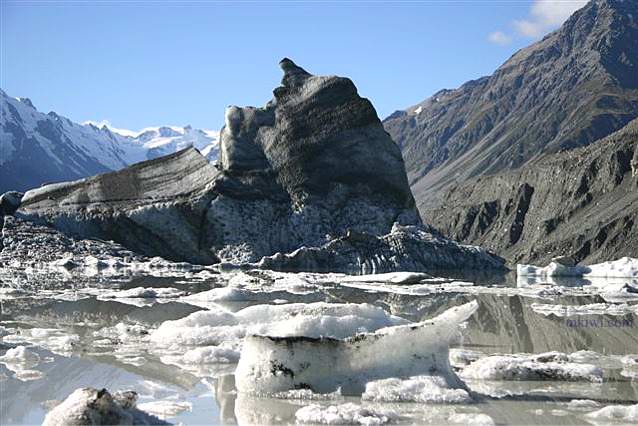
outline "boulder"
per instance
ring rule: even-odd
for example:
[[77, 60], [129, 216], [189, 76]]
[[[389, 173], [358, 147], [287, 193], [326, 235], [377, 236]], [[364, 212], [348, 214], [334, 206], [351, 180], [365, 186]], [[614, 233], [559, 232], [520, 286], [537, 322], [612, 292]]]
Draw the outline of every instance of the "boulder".
[[24, 194], [20, 192], [14, 191], [10, 191], [5, 193], [0, 196], [0, 216], [10, 215], [14, 214], [20, 205], [21, 201]]

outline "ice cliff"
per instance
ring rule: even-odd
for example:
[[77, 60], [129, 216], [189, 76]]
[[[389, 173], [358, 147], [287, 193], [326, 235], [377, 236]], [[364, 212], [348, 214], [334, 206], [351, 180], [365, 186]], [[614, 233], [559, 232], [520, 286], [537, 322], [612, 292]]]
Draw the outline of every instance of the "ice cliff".
[[[295, 270], [323, 269], [359, 273], [463, 267], [482, 268], [502, 268], [502, 259], [473, 246], [462, 246], [440, 237], [421, 222], [407, 180], [401, 152], [384, 129], [370, 101], [360, 97], [352, 81], [344, 77], [311, 75], [288, 59], [280, 61], [284, 76], [271, 101], [264, 108], [229, 106], [220, 138], [220, 161], [213, 166], [193, 148], [162, 158], [140, 163], [123, 170], [73, 182], [50, 185], [27, 192], [16, 214], [18, 218], [54, 227], [60, 232], [80, 238], [112, 240], [137, 253], [200, 264], [223, 263], [237, 265], [260, 262], [272, 269]], [[2, 240], [11, 240], [10, 231]]]

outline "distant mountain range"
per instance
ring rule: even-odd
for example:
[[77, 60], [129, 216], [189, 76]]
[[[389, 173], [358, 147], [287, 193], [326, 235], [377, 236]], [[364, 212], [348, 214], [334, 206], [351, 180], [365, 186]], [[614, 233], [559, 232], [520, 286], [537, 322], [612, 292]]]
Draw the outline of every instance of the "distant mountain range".
[[568, 19], [561, 28], [534, 44], [517, 52], [490, 76], [471, 81], [454, 90], [443, 90], [415, 106], [396, 112], [384, 120], [384, 126], [402, 150], [411, 186], [422, 215], [428, 220], [428, 210], [439, 206], [446, 192], [455, 184], [520, 167], [540, 156], [587, 145], [621, 128], [638, 115], [638, 2], [634, 0], [592, 0]]
[[90, 123], [78, 124], [52, 111], [47, 114], [39, 112], [28, 98], [13, 98], [0, 89], [0, 193], [10, 190], [24, 191], [47, 183], [73, 180], [122, 168], [137, 162], [169, 154], [193, 145], [211, 161], [216, 161], [218, 152], [218, 132], [194, 129], [190, 125], [182, 128], [168, 126], [145, 129], [139, 132], [114, 130], [105, 125], [100, 127]]
[[638, 205], [636, 182], [638, 163], [638, 138], [636, 118], [638, 114], [638, 0], [592, 0], [568, 19], [561, 28], [534, 44], [517, 52], [492, 75], [469, 82], [454, 90], [443, 90], [415, 106], [394, 113], [384, 121], [384, 126], [402, 150], [411, 187], [423, 219], [449, 237], [465, 243], [484, 245], [513, 262], [544, 262], [558, 254], [571, 255], [578, 261], [596, 262], [623, 256], [637, 257]]

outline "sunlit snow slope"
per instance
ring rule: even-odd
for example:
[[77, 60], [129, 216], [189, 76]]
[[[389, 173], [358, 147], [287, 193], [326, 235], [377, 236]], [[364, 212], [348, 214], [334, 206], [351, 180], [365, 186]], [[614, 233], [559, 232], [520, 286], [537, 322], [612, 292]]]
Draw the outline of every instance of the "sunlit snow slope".
[[39, 112], [28, 98], [13, 98], [0, 89], [0, 193], [10, 190], [26, 190], [48, 183], [71, 180], [119, 169], [137, 162], [169, 154], [192, 145], [198, 149], [211, 161], [216, 160], [218, 149], [218, 132], [195, 129], [189, 126], [181, 128], [168, 126], [145, 129], [139, 132], [113, 130], [104, 125], [99, 127], [92, 123], [79, 124], [53, 112], [46, 114]]

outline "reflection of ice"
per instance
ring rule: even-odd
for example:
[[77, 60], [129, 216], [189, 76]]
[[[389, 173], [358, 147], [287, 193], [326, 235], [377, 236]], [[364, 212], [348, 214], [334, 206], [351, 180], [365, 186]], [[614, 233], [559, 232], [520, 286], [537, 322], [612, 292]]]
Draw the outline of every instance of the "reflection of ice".
[[12, 371], [15, 378], [22, 381], [27, 381], [40, 379], [44, 376], [44, 372], [32, 369], [40, 363], [40, 357], [37, 353], [30, 350], [24, 346], [16, 346], [18, 347], [8, 349], [4, 355], [0, 356], [0, 363], [5, 365], [8, 370]]
[[167, 399], [163, 400], [159, 400], [137, 404], [137, 407], [141, 410], [164, 420], [172, 418], [185, 411], [192, 411], [192, 405], [190, 402]]

